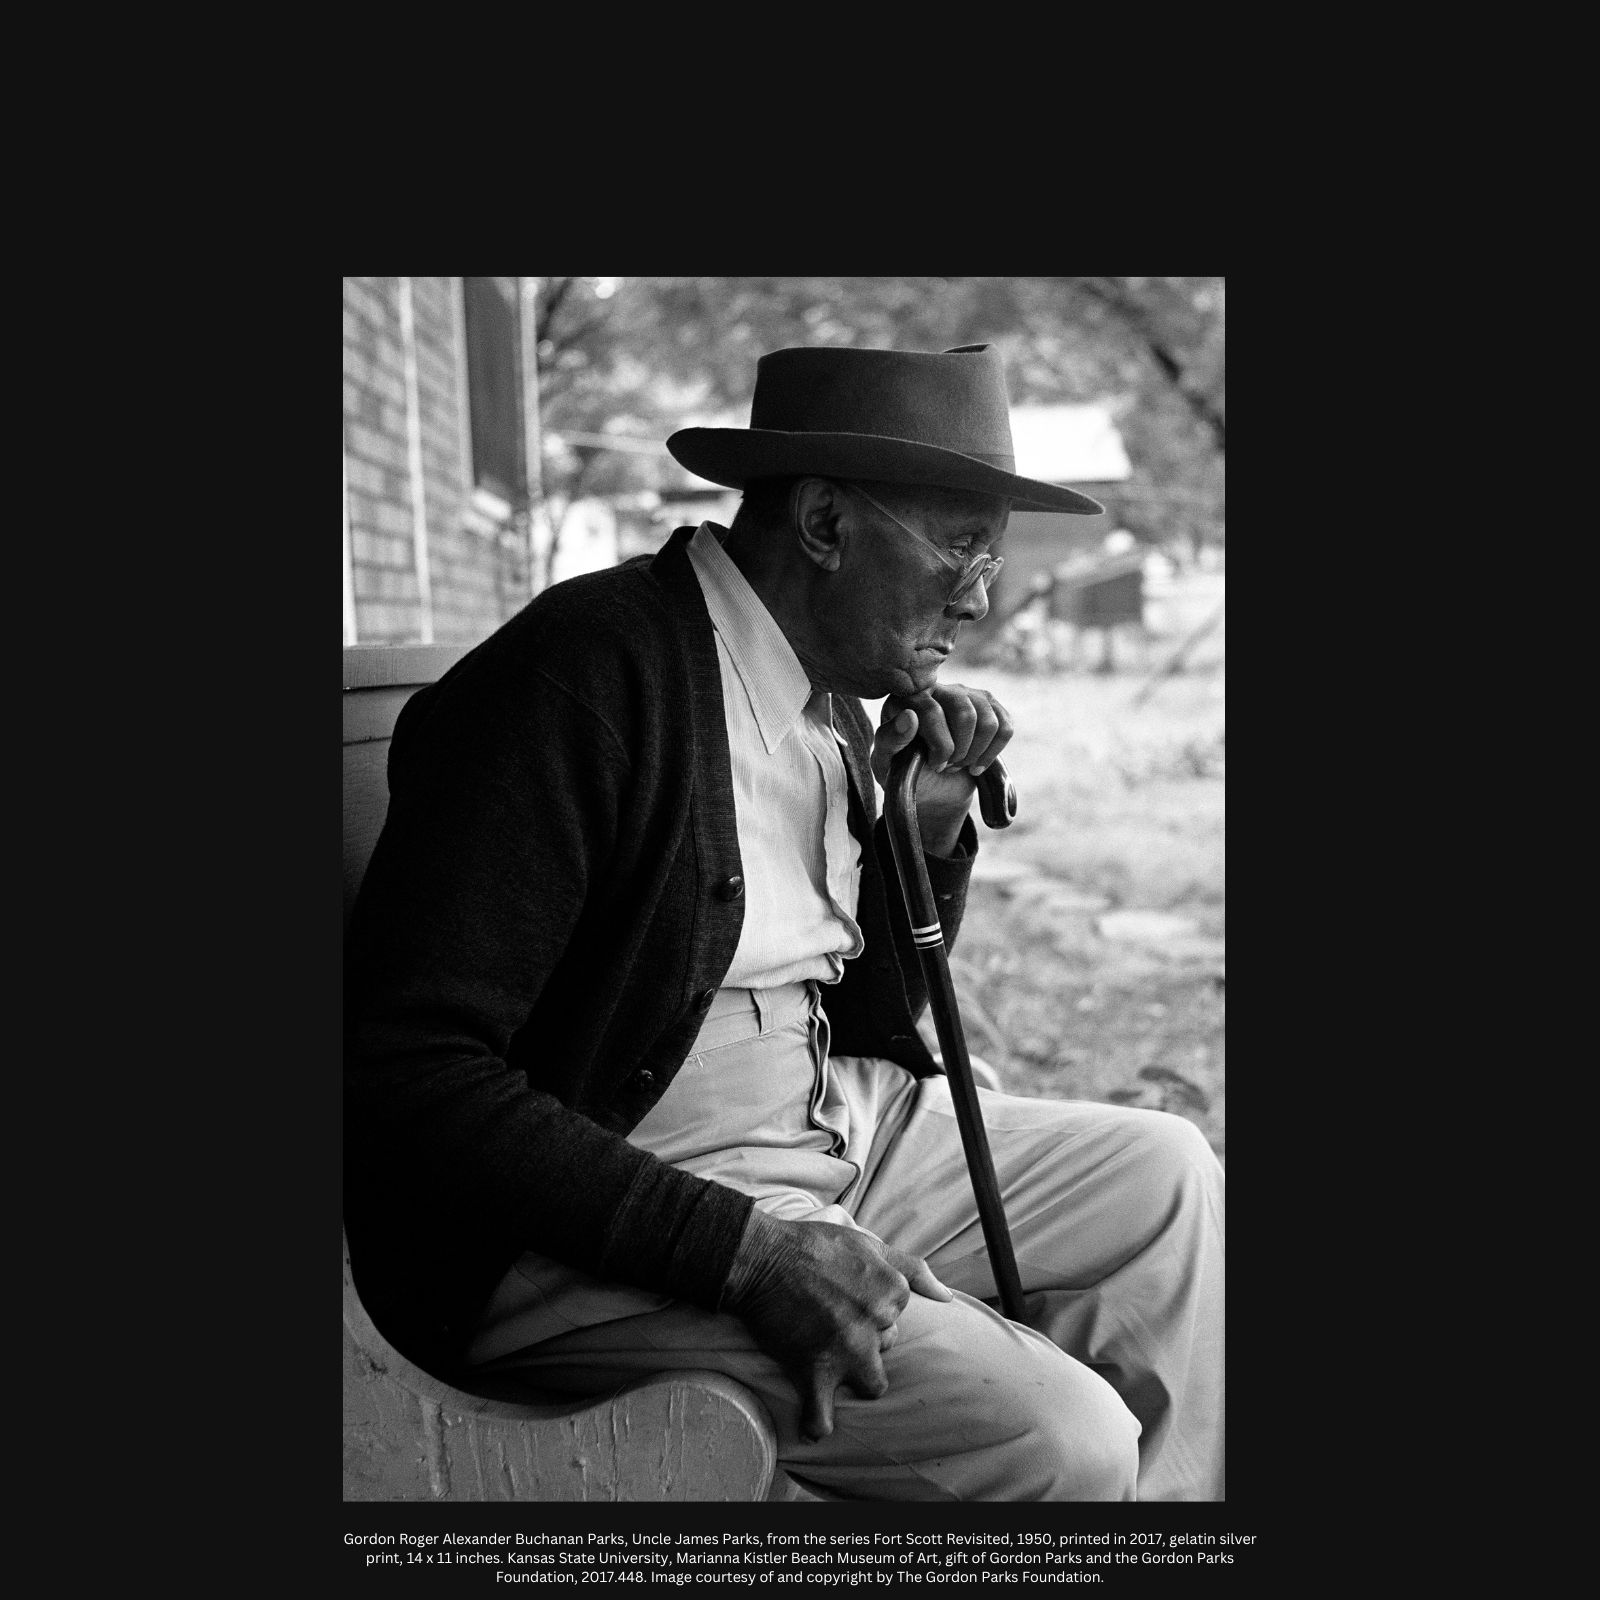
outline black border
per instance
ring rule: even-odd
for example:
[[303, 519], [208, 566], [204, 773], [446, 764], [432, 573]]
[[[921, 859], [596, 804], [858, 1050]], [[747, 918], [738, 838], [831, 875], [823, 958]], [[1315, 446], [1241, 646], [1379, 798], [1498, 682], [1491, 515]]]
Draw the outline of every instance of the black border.
[[[191, 1314], [214, 1349], [179, 1358], [188, 1390], [203, 1389], [216, 1439], [179, 1446], [179, 1465], [205, 1530], [315, 1579], [344, 1568], [346, 1531], [537, 1526], [629, 1530], [1106, 1528], [1256, 1532], [1263, 1565], [1309, 1549], [1323, 1491], [1345, 1445], [1333, 1351], [1357, 1340], [1352, 1311], [1325, 1276], [1326, 1205], [1342, 1205], [1347, 1175], [1327, 1156], [1334, 1133], [1310, 1076], [1320, 1040], [1305, 1041], [1340, 990], [1317, 979], [1346, 965], [1311, 937], [1256, 961], [1242, 1054], [1236, 1047], [1228, 1175], [1244, 1191], [1234, 1209], [1230, 1281], [1230, 1500], [1218, 1506], [646, 1506], [346, 1504], [341, 1498], [332, 1430], [341, 1377], [333, 1343], [333, 1248], [339, 1201], [339, 936], [334, 918], [332, 685], [331, 680], [331, 565], [316, 527], [317, 478], [296, 467], [279, 502], [258, 519], [257, 544], [212, 556], [206, 582], [239, 585], [226, 640], [227, 680], [185, 686], [197, 720], [226, 728], [191, 772], [218, 804], [203, 821], [187, 813], [177, 826], [217, 920], [201, 927], [184, 988], [201, 990], [180, 1031], [205, 1041], [179, 1097], [204, 1116], [204, 1155], [183, 1204], [199, 1212], [203, 1246]], [[1250, 892], [1271, 882], [1292, 921], [1298, 902], [1282, 883], [1290, 832], [1282, 817], [1252, 818], [1247, 860], [1233, 865], [1235, 899], [1263, 914], [1265, 899]], [[1247, 793], [1318, 792], [1316, 755], [1276, 749], [1273, 773], [1240, 767]], [[1310, 573], [1306, 550], [1257, 554], [1236, 601], [1268, 602], [1267, 577], [1292, 585]], [[283, 416], [268, 405], [240, 426], [281, 434]], [[1300, 630], [1252, 645], [1294, 655]], [[1313, 798], [1299, 814], [1297, 836], [1320, 809]], [[305, 414], [299, 395], [281, 397], [290, 417]], [[1307, 661], [1303, 683], [1315, 694], [1317, 664]]]

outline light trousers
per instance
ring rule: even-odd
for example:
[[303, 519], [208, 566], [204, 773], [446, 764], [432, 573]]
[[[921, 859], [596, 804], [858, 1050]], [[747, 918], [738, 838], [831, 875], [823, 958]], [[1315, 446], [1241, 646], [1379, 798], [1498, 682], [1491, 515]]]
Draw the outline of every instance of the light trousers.
[[685, 1166], [744, 1190], [775, 1215], [850, 1224], [923, 1258], [957, 1297], [946, 1304], [913, 1293], [884, 1360], [889, 1392], [873, 1400], [839, 1389], [832, 1436], [814, 1443], [799, 1435], [799, 1399], [788, 1376], [755, 1344], [740, 1319], [594, 1279], [530, 1256], [508, 1275], [486, 1312], [474, 1353], [486, 1373], [523, 1374], [537, 1388], [586, 1395], [659, 1370], [707, 1367], [754, 1388], [774, 1416], [781, 1464], [797, 1480], [835, 1497], [884, 1501], [1217, 1500], [1224, 1498], [1223, 1171], [1197, 1127], [1171, 1114], [1094, 1103], [1046, 1101], [978, 1091], [1025, 1297], [1026, 1325], [1011, 1323], [985, 1302], [997, 1295], [946, 1080], [916, 1080], [888, 1061], [827, 1055], [826, 1027], [810, 985], [716, 1006], [697, 1050], [642, 1132]]

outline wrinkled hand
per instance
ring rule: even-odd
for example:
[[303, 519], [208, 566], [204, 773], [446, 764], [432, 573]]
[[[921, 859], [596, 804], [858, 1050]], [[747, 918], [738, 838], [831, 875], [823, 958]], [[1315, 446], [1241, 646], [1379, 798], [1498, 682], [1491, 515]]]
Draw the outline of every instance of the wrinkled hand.
[[953, 851], [976, 788], [976, 779], [1001, 753], [1015, 732], [1009, 715], [989, 692], [956, 684], [936, 684], [931, 690], [910, 698], [891, 696], [885, 701], [872, 752], [872, 770], [880, 785], [886, 784], [891, 759], [921, 734], [927, 756], [916, 786], [917, 817], [925, 852], [947, 858]]
[[778, 1362], [796, 1384], [801, 1406], [801, 1433], [810, 1440], [824, 1439], [833, 1431], [835, 1394], [841, 1383], [867, 1399], [881, 1397], [889, 1387], [881, 1356], [893, 1343], [897, 1320], [913, 1291], [944, 1302], [954, 1297], [920, 1258], [890, 1247], [870, 1234], [828, 1222], [789, 1222], [758, 1211], [752, 1213], [736, 1257], [723, 1305], [746, 1323], [759, 1346]]

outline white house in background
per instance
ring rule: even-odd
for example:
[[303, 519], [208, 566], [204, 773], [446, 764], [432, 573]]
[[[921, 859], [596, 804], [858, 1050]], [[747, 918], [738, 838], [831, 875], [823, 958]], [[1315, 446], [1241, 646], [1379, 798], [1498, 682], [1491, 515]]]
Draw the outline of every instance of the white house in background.
[[1021, 475], [1052, 483], [1072, 486], [1125, 481], [1133, 472], [1109, 404], [1104, 403], [1044, 405], [1014, 405], [1010, 412], [1016, 469]]
[[1011, 419], [1016, 471], [1026, 477], [1077, 489], [1107, 503], [1112, 515], [1062, 515], [1013, 509], [1001, 549], [1007, 564], [990, 591], [991, 607], [986, 619], [967, 625], [967, 635], [976, 640], [994, 633], [1012, 610], [1026, 599], [1034, 584], [1067, 560], [1101, 554], [1106, 540], [1117, 528], [1114, 489], [1133, 475], [1110, 401], [1080, 404], [1013, 405]]
[[[546, 581], [552, 583], [615, 565], [620, 560], [617, 513], [605, 499], [585, 497], [572, 502], [565, 513]], [[535, 526], [536, 544], [542, 545], [541, 555], [548, 552], [549, 522], [542, 510]]]

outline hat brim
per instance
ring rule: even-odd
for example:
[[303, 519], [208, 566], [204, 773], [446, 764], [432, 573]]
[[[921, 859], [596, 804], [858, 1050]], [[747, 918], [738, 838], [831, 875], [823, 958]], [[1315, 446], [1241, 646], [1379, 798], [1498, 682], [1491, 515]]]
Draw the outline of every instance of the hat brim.
[[665, 443], [673, 458], [696, 475], [723, 486], [739, 488], [762, 478], [817, 476], [904, 483], [998, 495], [1027, 510], [1085, 515], [1102, 514], [1105, 506], [1076, 490], [1027, 478], [956, 451], [914, 441], [855, 433], [791, 432], [755, 429], [690, 428], [673, 433]]

